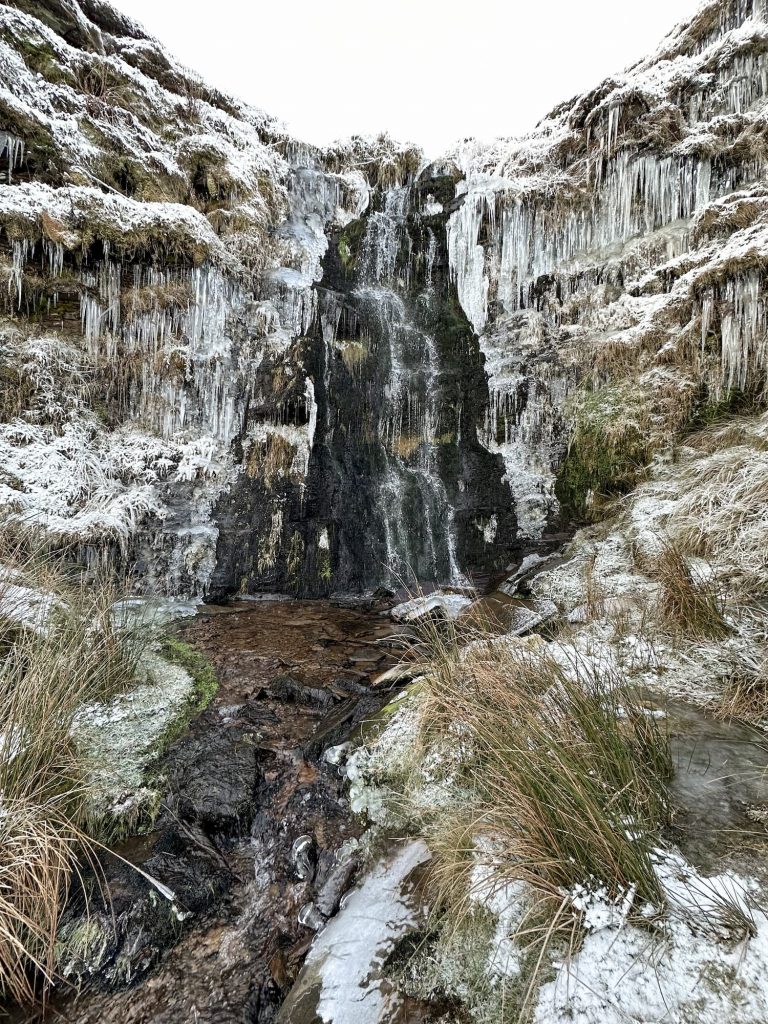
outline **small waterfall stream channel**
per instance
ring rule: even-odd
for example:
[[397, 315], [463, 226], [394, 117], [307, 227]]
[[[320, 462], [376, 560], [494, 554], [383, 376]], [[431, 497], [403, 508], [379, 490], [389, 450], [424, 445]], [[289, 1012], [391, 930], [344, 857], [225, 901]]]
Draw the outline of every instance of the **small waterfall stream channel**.
[[[348, 749], [376, 723], [385, 705], [402, 689], [402, 675], [389, 670], [402, 662], [410, 628], [392, 621], [386, 599], [347, 608], [327, 601], [276, 599], [203, 606], [194, 619], [182, 621], [178, 634], [208, 657], [220, 681], [216, 699], [167, 750], [159, 770], [168, 781], [154, 831], [114, 847], [121, 860], [105, 852], [95, 873], [87, 870], [66, 911], [73, 922], [110, 915], [115, 937], [107, 965], [77, 992], [61, 987], [43, 1017], [81, 1024], [173, 1024], [184, 1021], [268, 1024], [423, 1023], [439, 1019], [442, 1009], [401, 996], [386, 978], [386, 966], [402, 939], [424, 925], [428, 911], [418, 883], [431, 854], [420, 840], [394, 839], [371, 850], [365, 843], [365, 822], [351, 812], [344, 762]], [[681, 849], [705, 868], [716, 854], [711, 829], [725, 833], [742, 819], [745, 804], [768, 802], [767, 751], [762, 734], [739, 724], [716, 722], [688, 705], [666, 706], [676, 774], [673, 786], [679, 809]], [[493, 588], [474, 603], [508, 626], [527, 604]]]
[[[220, 683], [215, 701], [168, 750], [159, 769], [168, 782], [154, 832], [116, 847], [116, 852], [173, 892], [173, 913], [168, 915], [168, 899], [130, 865], [105, 854], [101, 887], [86, 878], [91, 915], [108, 914], [115, 918], [116, 945], [107, 970], [80, 994], [62, 992], [51, 1008], [53, 1018], [83, 1022], [273, 1021], [319, 929], [334, 915], [362, 864], [356, 841], [363, 828], [351, 816], [343, 772], [334, 762], [333, 750], [361, 728], [390, 697], [392, 684], [374, 685], [400, 658], [401, 629], [377, 609], [341, 608], [322, 601], [267, 600], [206, 607], [180, 633], [210, 659]], [[85, 914], [82, 896], [74, 895], [69, 914]], [[110, 893], [106, 904], [99, 890]]]

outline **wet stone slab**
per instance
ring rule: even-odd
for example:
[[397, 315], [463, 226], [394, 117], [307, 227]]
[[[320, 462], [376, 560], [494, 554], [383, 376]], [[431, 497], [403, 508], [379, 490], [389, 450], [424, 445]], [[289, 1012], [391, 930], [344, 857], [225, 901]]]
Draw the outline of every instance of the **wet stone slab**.
[[717, 720], [693, 706], [675, 702], [666, 707], [674, 771], [671, 790], [677, 810], [675, 821], [677, 841], [686, 856], [703, 868], [714, 870], [720, 857], [727, 857], [733, 847], [743, 850], [750, 847], [768, 849], [768, 833], [761, 819], [764, 815], [768, 821], [768, 738], [757, 730], [739, 722]]

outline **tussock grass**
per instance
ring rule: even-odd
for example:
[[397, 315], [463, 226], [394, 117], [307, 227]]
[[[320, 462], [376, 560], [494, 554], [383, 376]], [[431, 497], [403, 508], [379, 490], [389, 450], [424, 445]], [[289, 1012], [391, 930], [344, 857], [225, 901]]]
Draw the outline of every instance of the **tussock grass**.
[[728, 635], [731, 631], [724, 617], [725, 602], [717, 581], [713, 578], [696, 578], [679, 546], [671, 542], [666, 542], [661, 552], [651, 565], [651, 572], [661, 585], [657, 608], [660, 626], [670, 634], [683, 636], [689, 639], [721, 639]]
[[764, 664], [760, 671], [753, 674], [733, 674], [726, 682], [722, 696], [713, 708], [716, 717], [728, 720], [736, 719], [757, 726], [764, 726], [768, 717], [768, 672]]
[[116, 596], [110, 582], [88, 577], [45, 553], [30, 553], [23, 541], [0, 554], [0, 774], [0, 998], [28, 1002], [45, 989], [55, 972], [55, 938], [61, 910], [80, 857], [92, 858], [93, 842], [88, 836], [87, 791], [83, 761], [71, 737], [76, 713], [82, 703], [106, 699], [127, 686], [134, 677], [139, 651], [138, 638], [116, 623], [111, 610]]
[[421, 626], [420, 651], [430, 648], [426, 719], [430, 730], [463, 734], [471, 751], [468, 776], [483, 822], [504, 840], [513, 872], [547, 895], [591, 877], [600, 880], [618, 895], [634, 884], [646, 902], [658, 902], [662, 896], [646, 855], [668, 818], [666, 783], [672, 769], [666, 735], [637, 699], [614, 678], [575, 663], [564, 669], [535, 637], [523, 642], [510, 638], [482, 638], [476, 631], [467, 645], [459, 625]]
[[458, 927], [475, 913], [472, 890], [477, 836], [492, 836], [500, 883], [519, 883], [527, 897], [514, 938], [524, 949], [528, 989], [516, 988], [515, 1002], [522, 1016], [548, 963], [547, 952], [555, 942], [574, 947], [580, 933], [580, 913], [573, 908], [569, 893], [584, 885], [605, 890], [614, 901], [636, 907], [651, 905], [663, 914], [666, 899], [652, 857], [671, 816], [667, 788], [672, 766], [667, 737], [661, 725], [620, 681], [581, 662], [564, 666], [554, 659], [538, 636], [522, 640], [492, 637], [476, 626], [468, 631], [462, 624], [429, 622], [418, 625], [411, 652], [429, 663], [423, 695], [423, 743], [454, 742], [463, 744], [463, 806], [450, 807], [425, 824], [424, 835], [434, 854], [428, 882], [434, 912]]

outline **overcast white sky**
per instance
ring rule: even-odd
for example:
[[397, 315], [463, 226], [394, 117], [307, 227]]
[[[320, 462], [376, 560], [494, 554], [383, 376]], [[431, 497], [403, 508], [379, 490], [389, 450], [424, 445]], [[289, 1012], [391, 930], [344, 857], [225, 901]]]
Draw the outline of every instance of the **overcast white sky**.
[[111, 0], [118, 7], [139, 21], [178, 57], [212, 83], [281, 118], [297, 137], [320, 144], [357, 132], [389, 131], [394, 137], [419, 143], [431, 155], [436, 155], [459, 138], [473, 135], [483, 138], [524, 133], [558, 103], [581, 92], [646, 55], [676, 22], [696, 11], [700, 0], [645, 0], [637, 5], [617, 0], [468, 0], [460, 5], [442, 0], [205, 0]]

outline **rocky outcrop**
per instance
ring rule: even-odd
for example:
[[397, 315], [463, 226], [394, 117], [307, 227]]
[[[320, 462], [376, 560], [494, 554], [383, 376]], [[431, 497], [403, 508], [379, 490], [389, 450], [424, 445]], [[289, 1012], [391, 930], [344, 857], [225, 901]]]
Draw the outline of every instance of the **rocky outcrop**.
[[554, 111], [528, 137], [485, 147], [464, 144], [455, 156], [465, 175], [457, 189], [463, 200], [447, 225], [451, 266], [463, 307], [480, 338], [492, 395], [484, 443], [502, 453], [529, 534], [556, 506], [558, 496], [570, 516], [592, 514], [600, 496], [627, 490], [658, 449], [675, 435], [729, 404], [759, 400], [765, 388], [765, 219], [767, 10], [763, 0], [713, 0], [666, 38], [654, 55]]
[[183, 595], [274, 590], [321, 594], [370, 588], [405, 576], [463, 585], [470, 571], [491, 573], [568, 521], [591, 516], [603, 496], [625, 491], [667, 439], [724, 406], [759, 401], [764, 388], [765, 132], [767, 26], [763, 0], [714, 0], [667, 38], [654, 56], [557, 109], [523, 140], [463, 144], [437, 164], [387, 138], [355, 139], [323, 152], [290, 139], [272, 119], [212, 90], [177, 65], [139, 27], [101, 3], [0, 5], [0, 46], [8, 70], [0, 96], [0, 246], [8, 290], [0, 336], [0, 369], [6, 382], [1, 411], [2, 507], [93, 558], [108, 547], [134, 566], [147, 588]]
[[24, 4], [0, 6], [0, 42], [9, 71], [0, 99], [0, 143], [7, 184], [0, 186], [0, 227], [7, 292], [1, 365], [9, 384], [0, 430], [4, 468], [0, 498], [6, 510], [93, 557], [110, 546], [136, 567], [144, 587], [177, 594], [216, 594], [264, 589], [322, 593], [362, 588], [402, 576], [464, 584], [468, 568], [503, 569], [516, 539], [514, 513], [500, 460], [475, 440], [488, 401], [480, 354], [449, 279], [444, 216], [431, 192], [454, 192], [452, 179], [386, 138], [358, 140], [324, 153], [290, 140], [269, 117], [215, 93], [172, 62], [137, 26], [103, 6], [47, 4], [33, 13]]

